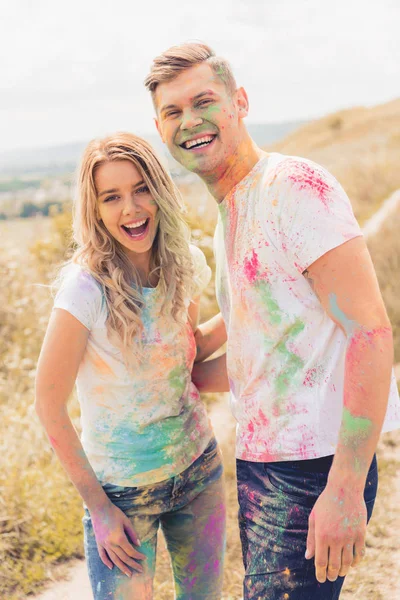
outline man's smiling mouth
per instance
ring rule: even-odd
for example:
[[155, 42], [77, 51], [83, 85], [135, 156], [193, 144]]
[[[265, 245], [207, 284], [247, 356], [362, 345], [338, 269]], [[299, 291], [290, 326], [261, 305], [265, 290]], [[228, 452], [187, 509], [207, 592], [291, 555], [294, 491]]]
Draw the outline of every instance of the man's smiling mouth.
[[186, 150], [201, 148], [208, 146], [216, 137], [216, 135], [205, 135], [196, 139], [188, 140], [181, 144], [179, 146]]

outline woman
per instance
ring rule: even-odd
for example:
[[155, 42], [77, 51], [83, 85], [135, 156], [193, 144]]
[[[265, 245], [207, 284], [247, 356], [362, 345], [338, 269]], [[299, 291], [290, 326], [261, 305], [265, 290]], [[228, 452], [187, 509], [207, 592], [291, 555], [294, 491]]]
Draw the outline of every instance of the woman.
[[[225, 507], [221, 458], [204, 406], [190, 378], [196, 351], [194, 332], [197, 323], [199, 294], [209, 281], [211, 272], [200, 249], [188, 244], [178, 192], [150, 146], [140, 138], [124, 133], [91, 142], [84, 153], [80, 170], [78, 195], [74, 213], [74, 236], [78, 247], [69, 264], [61, 272], [59, 288], [38, 363], [36, 390], [36, 409], [53, 447], [84, 502], [85, 550], [94, 599], [152, 598], [157, 532], [161, 524], [172, 562], [177, 598], [220, 598], [225, 531]], [[66, 404], [76, 379], [83, 433], [79, 439], [67, 413]]]

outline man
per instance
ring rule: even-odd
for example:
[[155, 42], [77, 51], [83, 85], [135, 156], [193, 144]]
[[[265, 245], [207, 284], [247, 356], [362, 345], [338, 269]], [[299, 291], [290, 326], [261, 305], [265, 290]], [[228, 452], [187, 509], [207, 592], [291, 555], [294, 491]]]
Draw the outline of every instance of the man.
[[[237, 469], [240, 531], [245, 569], [244, 598], [292, 599], [338, 599], [345, 575], [364, 555], [366, 524], [372, 513], [377, 484], [375, 451], [382, 426], [386, 432], [400, 426], [399, 398], [392, 370], [393, 352], [392, 332], [368, 252], [345, 192], [330, 174], [309, 160], [262, 152], [250, 138], [243, 120], [250, 110], [245, 90], [237, 85], [228, 63], [203, 44], [187, 43], [168, 50], [154, 60], [145, 84], [152, 94], [158, 131], [175, 159], [203, 179], [219, 206], [219, 219], [215, 236], [217, 297], [228, 335], [227, 362], [233, 412], [237, 420]], [[204, 391], [225, 389], [224, 357], [199, 364], [193, 378]], [[201, 359], [210, 354], [225, 332], [219, 316], [200, 328], [197, 337]]]

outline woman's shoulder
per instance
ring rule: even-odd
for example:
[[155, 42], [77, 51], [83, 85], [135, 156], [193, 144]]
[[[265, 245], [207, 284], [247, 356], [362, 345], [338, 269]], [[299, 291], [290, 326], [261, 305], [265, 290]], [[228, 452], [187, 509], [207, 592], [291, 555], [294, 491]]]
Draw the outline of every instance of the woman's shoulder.
[[86, 270], [84, 266], [76, 263], [68, 263], [61, 271], [59, 279], [60, 283], [59, 287], [61, 289], [65, 288], [74, 289], [85, 297], [92, 295], [95, 297], [102, 296], [102, 292], [100, 284], [88, 270]]

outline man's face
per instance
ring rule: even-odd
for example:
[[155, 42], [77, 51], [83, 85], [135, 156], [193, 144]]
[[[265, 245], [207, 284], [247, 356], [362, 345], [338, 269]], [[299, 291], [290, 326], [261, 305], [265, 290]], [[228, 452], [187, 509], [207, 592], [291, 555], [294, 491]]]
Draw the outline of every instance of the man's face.
[[157, 113], [156, 123], [158, 131], [173, 157], [186, 168], [200, 176], [217, 175], [219, 170], [224, 171], [229, 164], [241, 140], [243, 128], [239, 128], [241, 118], [247, 115], [247, 98], [243, 89], [239, 89], [232, 96], [220, 78], [216, 75], [208, 64], [203, 63], [195, 66], [181, 73], [172, 81], [160, 84], [157, 88], [155, 98]]

